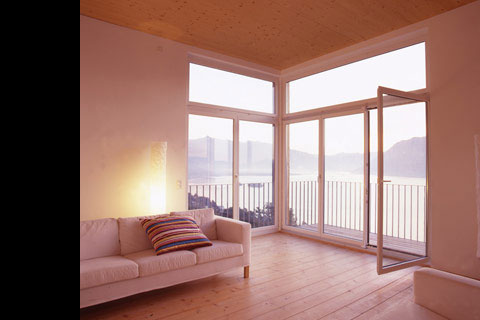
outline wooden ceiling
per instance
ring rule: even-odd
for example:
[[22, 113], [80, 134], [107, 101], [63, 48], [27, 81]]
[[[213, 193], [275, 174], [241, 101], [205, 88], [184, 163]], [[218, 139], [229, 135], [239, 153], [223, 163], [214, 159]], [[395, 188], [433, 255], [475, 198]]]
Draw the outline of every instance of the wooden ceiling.
[[80, 0], [80, 14], [114, 24], [137, 30], [186, 44], [224, 54], [281, 70], [303, 62], [400, 28], [456, 8], [475, 0], [251, 0], [247, 1], [237, 0]]

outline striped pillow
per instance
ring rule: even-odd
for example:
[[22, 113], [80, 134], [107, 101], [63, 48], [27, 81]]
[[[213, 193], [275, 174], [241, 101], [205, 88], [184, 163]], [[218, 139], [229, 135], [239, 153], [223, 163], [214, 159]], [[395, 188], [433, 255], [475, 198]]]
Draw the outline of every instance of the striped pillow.
[[144, 229], [154, 248], [156, 255], [178, 250], [183, 250], [206, 246], [211, 246], [212, 242], [203, 234], [198, 225], [193, 218], [184, 216], [171, 216], [155, 219], [145, 219], [141, 220], [141, 224]]

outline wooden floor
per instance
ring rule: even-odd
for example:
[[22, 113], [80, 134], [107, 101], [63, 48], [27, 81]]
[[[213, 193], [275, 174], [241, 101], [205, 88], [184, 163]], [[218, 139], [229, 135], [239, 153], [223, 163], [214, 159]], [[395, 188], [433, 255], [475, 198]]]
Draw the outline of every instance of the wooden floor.
[[80, 319], [249, 319], [444, 319], [443, 317], [413, 303], [413, 275], [414, 267], [380, 276], [376, 275], [376, 257], [371, 255], [283, 233], [277, 233], [252, 238], [252, 260], [249, 279], [243, 279], [243, 267], [222, 274], [191, 282], [149, 292], [87, 308], [80, 310]]

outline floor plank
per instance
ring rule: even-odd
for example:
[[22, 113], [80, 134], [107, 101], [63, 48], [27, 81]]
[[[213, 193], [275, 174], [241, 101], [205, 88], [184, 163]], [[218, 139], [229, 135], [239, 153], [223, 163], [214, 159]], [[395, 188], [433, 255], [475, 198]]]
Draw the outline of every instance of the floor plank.
[[359, 320], [367, 320], [390, 319], [394, 320], [413, 319], [440, 320], [445, 320], [446, 318], [439, 315], [414, 303], [413, 298], [413, 286], [411, 286], [395, 295], [391, 298], [377, 305], [354, 319]]
[[80, 310], [80, 319], [166, 319], [276, 319], [392, 319], [396, 317], [404, 319], [405, 312], [414, 319], [444, 319], [438, 315], [413, 303], [413, 284], [412, 275], [415, 267], [379, 276], [376, 273], [376, 256], [284, 233], [276, 233], [252, 238], [252, 263], [250, 269], [250, 278], [243, 279], [243, 269], [239, 268], [222, 274], [162, 289], [140, 294]]

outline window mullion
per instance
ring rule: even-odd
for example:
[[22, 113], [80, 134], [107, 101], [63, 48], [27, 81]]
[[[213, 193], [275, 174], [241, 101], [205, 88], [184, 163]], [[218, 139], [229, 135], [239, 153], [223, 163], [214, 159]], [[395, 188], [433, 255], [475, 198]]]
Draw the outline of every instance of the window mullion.
[[235, 116], [233, 120], [234, 120], [233, 131], [233, 219], [239, 220], [239, 162], [239, 121], [238, 116]]

